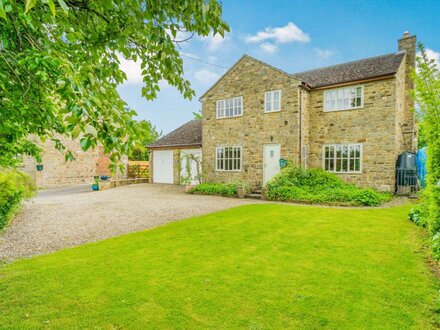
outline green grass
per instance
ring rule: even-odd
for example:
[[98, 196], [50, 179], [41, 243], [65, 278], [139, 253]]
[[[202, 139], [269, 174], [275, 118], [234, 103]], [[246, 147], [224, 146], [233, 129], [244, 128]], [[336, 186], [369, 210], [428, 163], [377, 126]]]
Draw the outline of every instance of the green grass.
[[0, 328], [32, 329], [37, 328], [97, 328], [101, 329], [190, 328], [238, 328], [261, 329], [299, 328], [402, 329], [410, 328], [428, 329], [438, 323], [438, 283], [426, 263], [426, 253], [422, 246], [425, 239], [424, 232], [406, 219], [409, 207], [382, 209], [340, 209], [278, 205], [249, 205], [175, 223], [152, 230], [140, 232], [6, 265], [0, 269]]

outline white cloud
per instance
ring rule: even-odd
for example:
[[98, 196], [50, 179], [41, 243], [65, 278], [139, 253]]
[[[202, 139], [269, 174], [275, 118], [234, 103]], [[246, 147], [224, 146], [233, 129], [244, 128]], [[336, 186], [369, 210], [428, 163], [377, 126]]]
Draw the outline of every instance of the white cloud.
[[265, 28], [265, 30], [259, 32], [255, 35], [247, 36], [245, 40], [249, 43], [257, 43], [265, 41], [272, 41], [276, 43], [281, 43], [281, 44], [293, 42], [309, 42], [310, 38], [308, 34], [304, 33], [298, 26], [291, 22], [289, 22], [286, 26], [273, 28], [269, 27]]
[[328, 59], [329, 58], [335, 54], [335, 52], [331, 50], [327, 50], [318, 48], [315, 48], [314, 50], [319, 59], [324, 60]]
[[205, 42], [209, 51], [213, 51], [217, 50], [225, 44], [230, 38], [230, 32], [229, 34], [225, 34], [224, 38], [219, 34], [212, 35], [212, 32], [211, 34], [205, 37], [201, 37], [201, 40]]
[[141, 74], [140, 61], [136, 62], [132, 60], [128, 60], [123, 57], [122, 55], [118, 55], [118, 56], [120, 63], [120, 69], [125, 72], [126, 76], [127, 74], [127, 80], [123, 83], [126, 84], [136, 84], [141, 83], [143, 82], [143, 78]]
[[[126, 85], [143, 84], [143, 79], [140, 61], [127, 60], [121, 55], [117, 55], [120, 62], [120, 69], [126, 73], [127, 79], [123, 84]], [[166, 88], [170, 86], [166, 80], [163, 79], [158, 82], [159, 87], [162, 89]]]
[[425, 51], [428, 58], [434, 60], [439, 68], [440, 68], [440, 52], [437, 52], [431, 49], [427, 48], [426, 49]]
[[201, 82], [206, 83], [214, 83], [220, 76], [219, 74], [214, 72], [207, 69], [202, 69], [195, 72], [195, 78]]
[[260, 47], [262, 51], [267, 53], [272, 54], [278, 51], [278, 46], [275, 46], [277, 45], [271, 43], [265, 42], [260, 45]]

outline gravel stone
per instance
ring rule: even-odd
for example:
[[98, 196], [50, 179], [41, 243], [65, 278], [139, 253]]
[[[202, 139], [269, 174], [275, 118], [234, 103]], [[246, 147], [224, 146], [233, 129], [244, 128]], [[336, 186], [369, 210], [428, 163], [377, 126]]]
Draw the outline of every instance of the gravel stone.
[[181, 186], [170, 185], [148, 184], [138, 184], [119, 187], [97, 192], [91, 191], [88, 185], [43, 190], [34, 198], [24, 203], [22, 210], [0, 236], [0, 260], [11, 261], [15, 259], [50, 253], [57, 250], [145, 229], [159, 226], [174, 221], [218, 211], [237, 206], [260, 202], [254, 200], [195, 195], [186, 194]]

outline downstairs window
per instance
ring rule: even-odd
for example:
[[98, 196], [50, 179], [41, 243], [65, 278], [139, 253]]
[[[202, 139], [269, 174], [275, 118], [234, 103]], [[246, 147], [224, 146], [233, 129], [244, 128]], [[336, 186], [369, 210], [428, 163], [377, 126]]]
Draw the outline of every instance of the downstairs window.
[[337, 173], [362, 173], [362, 144], [334, 144], [332, 145], [325, 145], [323, 152], [323, 168], [327, 171]]

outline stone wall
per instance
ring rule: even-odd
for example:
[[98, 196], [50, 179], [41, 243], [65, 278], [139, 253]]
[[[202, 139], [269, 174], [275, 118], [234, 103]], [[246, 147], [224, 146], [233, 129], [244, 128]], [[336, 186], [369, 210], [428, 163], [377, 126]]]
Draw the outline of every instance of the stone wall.
[[[244, 180], [250, 183], [254, 188], [261, 187], [263, 180], [263, 144], [280, 144], [281, 150], [281, 157], [297, 163], [299, 151], [299, 98], [298, 87], [299, 81], [278, 70], [249, 57], [245, 56], [202, 98], [203, 136], [203, 170], [205, 181], [220, 182], [229, 182], [237, 180]], [[232, 172], [215, 171], [215, 154], [217, 146], [235, 146], [242, 146], [242, 167], [240, 171]], [[229, 118], [216, 119], [216, 101], [239, 96], [243, 96], [243, 103], [242, 116]], [[264, 113], [264, 107], [265, 91], [281, 90], [281, 112]]]
[[[56, 149], [54, 142], [49, 140], [42, 144], [43, 151], [42, 158], [43, 171], [36, 171], [37, 163], [35, 159], [25, 156], [23, 160], [23, 165], [22, 170], [28, 173], [35, 180], [37, 187], [46, 188], [86, 183], [92, 183], [94, 175], [111, 175], [110, 170], [107, 168], [110, 163], [109, 157], [103, 153], [103, 148], [99, 146], [86, 152], [82, 151], [78, 141], [74, 141], [67, 139], [61, 139], [67, 149], [72, 151], [76, 159], [75, 161], [65, 161], [64, 153]], [[124, 177], [125, 173], [119, 173], [115, 176], [119, 178]], [[128, 162], [125, 156], [123, 163]]]
[[310, 149], [309, 166], [323, 168], [323, 144], [361, 143], [363, 147], [363, 171], [359, 174], [337, 174], [346, 181], [360, 186], [371, 187], [386, 191], [393, 190], [396, 156], [397, 158], [396, 141], [396, 82], [394, 78], [372, 81], [364, 83], [364, 107], [359, 109], [327, 112], [323, 111], [324, 90], [311, 91], [310, 118]]

